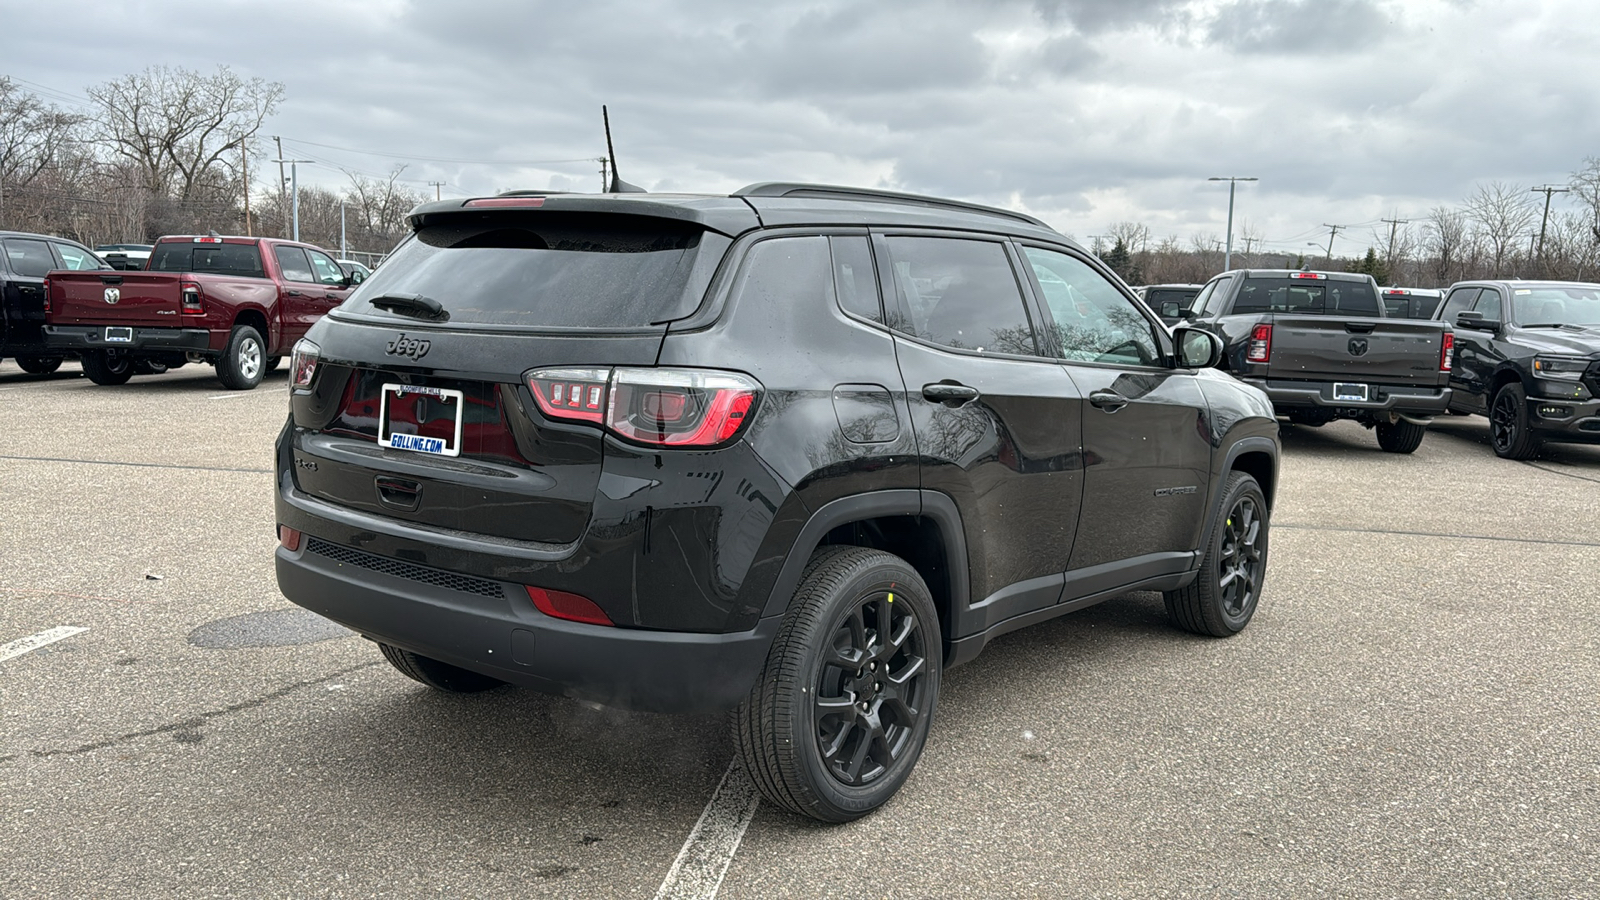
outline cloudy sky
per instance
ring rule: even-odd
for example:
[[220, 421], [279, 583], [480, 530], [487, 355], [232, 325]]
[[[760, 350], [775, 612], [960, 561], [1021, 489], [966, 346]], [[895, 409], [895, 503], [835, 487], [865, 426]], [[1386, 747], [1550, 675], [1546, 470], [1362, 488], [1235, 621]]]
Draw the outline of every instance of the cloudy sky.
[[1207, 176], [1257, 176], [1260, 183], [1239, 186], [1235, 237], [1246, 227], [1273, 249], [1296, 253], [1328, 239], [1324, 223], [1348, 225], [1334, 253], [1359, 254], [1382, 217], [1419, 218], [1433, 205], [1461, 203], [1480, 182], [1561, 183], [1600, 147], [1600, 4], [1585, 0], [975, 0], [953, 3], [707, 0], [549, 2], [384, 0], [168, 3], [0, 0], [0, 73], [62, 106], [85, 105], [84, 88], [157, 64], [209, 70], [218, 64], [286, 85], [286, 98], [263, 132], [283, 137], [285, 153], [320, 163], [301, 167], [302, 178], [337, 188], [345, 170], [380, 176], [398, 165], [416, 186], [443, 180], [445, 195], [480, 195], [510, 188], [599, 189], [600, 104], [609, 104], [623, 177], [652, 190], [725, 192], [755, 181], [790, 180], [887, 187], [1025, 209], [1084, 241], [1122, 220], [1146, 224], [1156, 237], [1223, 236], [1228, 189]]

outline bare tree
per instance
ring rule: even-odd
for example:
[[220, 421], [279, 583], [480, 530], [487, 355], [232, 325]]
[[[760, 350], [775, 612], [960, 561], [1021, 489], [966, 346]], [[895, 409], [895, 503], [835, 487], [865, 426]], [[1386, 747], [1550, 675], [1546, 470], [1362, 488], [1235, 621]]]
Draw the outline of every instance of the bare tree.
[[83, 117], [43, 103], [35, 94], [22, 90], [7, 78], [0, 75], [0, 224], [23, 221], [27, 217], [14, 215], [7, 207], [8, 197], [15, 205], [19, 193], [28, 191], [51, 166], [60, 164], [63, 157], [76, 142]]
[[1484, 241], [1492, 259], [1492, 276], [1501, 276], [1507, 259], [1511, 257], [1538, 217], [1538, 212], [1528, 198], [1528, 192], [1523, 188], [1495, 180], [1487, 185], [1479, 185], [1476, 192], [1467, 202], [1467, 215], [1475, 227], [1474, 231]]
[[1460, 258], [1467, 236], [1466, 216], [1460, 211], [1439, 205], [1429, 212], [1423, 224], [1423, 246], [1432, 258], [1434, 280], [1440, 285], [1446, 285], [1452, 282], [1460, 264]]

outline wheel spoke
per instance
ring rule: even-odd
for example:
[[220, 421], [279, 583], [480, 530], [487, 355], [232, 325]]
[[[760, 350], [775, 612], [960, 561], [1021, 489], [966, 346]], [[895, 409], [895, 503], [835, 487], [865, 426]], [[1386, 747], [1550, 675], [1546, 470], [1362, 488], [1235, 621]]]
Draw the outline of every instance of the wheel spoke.
[[819, 717], [830, 715], [850, 714], [854, 708], [855, 700], [853, 693], [849, 693], [843, 696], [835, 697], [818, 697], [815, 704]]
[[914, 656], [907, 659], [906, 663], [898, 672], [886, 673], [887, 681], [898, 688], [903, 688], [922, 671], [925, 663], [925, 658], [921, 656]]
[[870, 648], [866, 633], [864, 618], [864, 607], [858, 605], [852, 612], [847, 623], [851, 636], [852, 648], [860, 658], [864, 659], [870, 656]]
[[862, 739], [858, 741], [855, 750], [845, 768], [844, 773], [846, 780], [853, 783], [859, 781], [862, 767], [872, 746], [873, 742], [869, 735], [862, 735]]
[[916, 627], [916, 620], [914, 615], [907, 613], [900, 621], [898, 628], [893, 628], [886, 644], [886, 655], [891, 656], [896, 652], [901, 649]]
[[828, 740], [819, 739], [819, 747], [826, 762], [836, 762], [839, 754], [851, 733], [856, 730], [855, 723], [847, 722]]

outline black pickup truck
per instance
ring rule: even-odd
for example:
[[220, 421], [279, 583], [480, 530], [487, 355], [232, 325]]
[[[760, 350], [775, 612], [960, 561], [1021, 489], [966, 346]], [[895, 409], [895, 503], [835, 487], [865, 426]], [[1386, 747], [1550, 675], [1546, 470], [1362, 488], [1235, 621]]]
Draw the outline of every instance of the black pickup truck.
[[1411, 453], [1419, 446], [1429, 421], [1446, 410], [1452, 393], [1447, 383], [1452, 361], [1453, 331], [1442, 322], [1387, 318], [1373, 278], [1361, 274], [1284, 270], [1233, 270], [1211, 278], [1189, 308], [1180, 310], [1178, 318], [1219, 335], [1226, 347], [1222, 366], [1242, 380], [1266, 391], [1278, 415], [1298, 425], [1319, 426], [1338, 419], [1352, 419], [1375, 430], [1379, 445], [1388, 452]]
[[1531, 459], [1545, 442], [1600, 443], [1600, 303], [1600, 284], [1532, 281], [1478, 281], [1453, 284], [1437, 317], [1457, 328], [1456, 360], [1450, 381], [1453, 391], [1450, 407], [1454, 412], [1483, 414], [1489, 417], [1492, 447], [1501, 458]]
[[56, 371], [68, 354], [46, 346], [43, 330], [46, 312], [46, 274], [53, 270], [109, 270], [109, 266], [86, 247], [70, 240], [40, 234], [0, 231], [0, 358], [11, 356], [25, 373], [44, 375]]

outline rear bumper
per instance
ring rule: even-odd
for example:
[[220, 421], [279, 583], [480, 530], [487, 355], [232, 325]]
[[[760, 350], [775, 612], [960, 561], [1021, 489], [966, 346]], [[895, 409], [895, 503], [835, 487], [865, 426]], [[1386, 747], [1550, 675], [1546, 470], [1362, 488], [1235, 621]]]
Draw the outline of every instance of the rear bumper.
[[1244, 378], [1245, 382], [1261, 389], [1266, 393], [1276, 409], [1320, 407], [1349, 412], [1352, 417], [1366, 413], [1394, 412], [1412, 416], [1429, 417], [1443, 414], [1448, 406], [1452, 391], [1449, 387], [1426, 387], [1370, 385], [1369, 390], [1374, 399], [1363, 402], [1334, 399], [1334, 382]]
[[210, 350], [210, 332], [206, 329], [131, 326], [132, 340], [109, 342], [105, 340], [106, 325], [45, 325], [44, 330], [44, 343], [50, 349], [60, 351], [78, 351], [107, 349], [141, 351], [182, 352], [206, 352]]
[[782, 618], [763, 618], [752, 631], [727, 634], [667, 632], [589, 625], [556, 619], [539, 612], [518, 583], [493, 581], [405, 563], [306, 536], [297, 552], [278, 547], [275, 564], [279, 586], [289, 600], [375, 640], [518, 685], [618, 707], [661, 712], [705, 712], [728, 709], [743, 701], [760, 672]]

